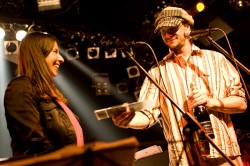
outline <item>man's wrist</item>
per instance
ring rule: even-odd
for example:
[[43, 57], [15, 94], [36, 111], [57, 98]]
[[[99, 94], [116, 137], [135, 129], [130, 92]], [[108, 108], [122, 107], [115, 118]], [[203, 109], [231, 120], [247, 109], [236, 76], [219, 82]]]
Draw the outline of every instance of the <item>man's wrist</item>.
[[216, 98], [208, 98], [206, 106], [207, 111], [208, 110], [217, 110], [219, 107], [219, 109], [223, 109], [224, 108], [224, 104], [220, 99]]

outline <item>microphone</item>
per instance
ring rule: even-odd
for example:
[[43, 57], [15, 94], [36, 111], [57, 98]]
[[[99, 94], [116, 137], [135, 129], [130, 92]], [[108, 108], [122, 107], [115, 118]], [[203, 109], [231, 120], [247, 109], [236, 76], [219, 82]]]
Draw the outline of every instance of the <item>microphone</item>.
[[217, 31], [220, 29], [216, 28], [210, 28], [208, 29], [201, 30], [187, 31], [185, 32], [185, 36], [190, 37], [195, 40], [199, 38], [201, 36], [206, 36], [210, 35], [212, 31]]

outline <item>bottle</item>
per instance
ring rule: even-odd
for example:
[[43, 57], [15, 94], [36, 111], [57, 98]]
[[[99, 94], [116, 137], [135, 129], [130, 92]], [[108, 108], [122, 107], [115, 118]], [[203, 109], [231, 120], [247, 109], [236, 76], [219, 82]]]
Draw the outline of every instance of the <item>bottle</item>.
[[[193, 113], [197, 120], [202, 125], [205, 130], [206, 134], [209, 134], [207, 135], [211, 138], [214, 138], [214, 135], [211, 122], [209, 115], [205, 107], [206, 106], [200, 105], [198, 106], [193, 109]], [[192, 83], [191, 82], [190, 87], [192, 91], [196, 89], [197, 89], [197, 87], [195, 83]], [[200, 140], [204, 140], [205, 138], [201, 136], [202, 137], [199, 137]]]
[[[202, 125], [205, 130], [205, 132], [210, 138], [214, 138], [214, 134], [213, 131], [212, 126], [209, 115], [205, 107], [206, 106], [200, 105], [193, 109], [193, 113], [198, 122]], [[198, 138], [196, 142], [197, 146], [198, 146], [202, 157], [206, 158], [210, 153], [209, 141], [204, 137], [204, 134], [199, 134], [199, 132], [198, 131], [198, 135], [194, 135], [194, 137]], [[191, 83], [190, 86], [190, 87], [192, 91], [197, 89], [197, 87], [195, 83]]]

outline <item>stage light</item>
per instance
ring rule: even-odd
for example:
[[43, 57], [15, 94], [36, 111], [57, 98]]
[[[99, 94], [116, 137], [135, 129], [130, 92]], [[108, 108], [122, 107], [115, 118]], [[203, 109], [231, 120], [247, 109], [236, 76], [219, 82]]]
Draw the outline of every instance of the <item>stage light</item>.
[[87, 50], [87, 58], [90, 59], [98, 59], [100, 55], [99, 56], [100, 52], [100, 48], [98, 47], [88, 47]]
[[140, 75], [140, 74], [139, 70], [137, 66], [129, 66], [131, 67], [127, 67], [127, 69], [128, 77], [131, 78], [139, 77]]
[[56, 9], [60, 9], [61, 7], [61, 5], [60, 0], [37, 0], [38, 6], [38, 10], [40, 11], [51, 10]]
[[120, 94], [128, 93], [128, 88], [127, 83], [123, 82], [116, 84], [116, 88], [119, 95]]
[[18, 30], [16, 33], [16, 38], [19, 42], [20, 41], [26, 36], [27, 32], [24, 30]]
[[147, 51], [146, 53], [145, 51], [145, 55], [143, 57], [143, 62], [148, 64], [151, 65], [155, 62], [155, 60], [152, 54], [153, 53], [151, 53]]
[[92, 76], [93, 84], [94, 89], [95, 87], [95, 92], [97, 96], [106, 95], [110, 95], [110, 84], [109, 77], [107, 73], [96, 73]]
[[205, 8], [205, 4], [201, 1], [196, 4], [196, 9], [198, 12], [202, 12]]
[[7, 60], [16, 64], [18, 64], [18, 60], [17, 56], [18, 52], [18, 41], [4, 41], [4, 56], [6, 60], [7, 58]]
[[199, 13], [205, 10], [207, 6], [206, 5], [208, 4], [204, 3], [204, 0], [198, 0], [197, 2], [193, 3], [193, 4], [187, 11], [190, 15], [194, 16]]
[[18, 41], [4, 41], [4, 51], [5, 55], [12, 54], [17, 54], [18, 52]]
[[109, 49], [104, 52], [105, 56], [106, 59], [115, 58], [117, 57], [117, 49]]
[[[27, 30], [31, 28], [29, 28], [30, 26], [27, 24], [22, 24], [12, 23], [14, 24], [10, 24], [8, 30], [9, 28], [10, 33], [13, 33], [15, 35], [15, 39], [19, 41], [20, 41], [24, 38], [27, 33]], [[33, 27], [33, 23], [32, 25], [31, 27]]]
[[121, 50], [121, 54], [122, 58], [126, 58], [128, 56], [126, 54], [131, 54], [129, 56], [133, 56], [134, 52], [133, 54], [133, 48], [131, 47], [130, 46], [129, 51], [128, 53], [127, 50]]
[[2, 28], [0, 28], [0, 37], [2, 40], [5, 36], [5, 30]]
[[250, 5], [250, 1], [248, 0], [229, 0], [230, 5], [235, 9], [238, 10], [247, 10], [245, 9], [249, 8]]
[[66, 50], [66, 57], [68, 61], [77, 59], [81, 56], [79, 56], [79, 52], [77, 48], [78, 47], [71, 47], [67, 49]]

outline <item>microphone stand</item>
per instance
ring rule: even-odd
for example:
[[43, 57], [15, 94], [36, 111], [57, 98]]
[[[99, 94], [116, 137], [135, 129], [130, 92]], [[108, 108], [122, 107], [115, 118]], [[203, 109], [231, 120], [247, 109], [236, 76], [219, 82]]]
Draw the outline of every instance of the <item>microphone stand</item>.
[[154, 84], [171, 102], [183, 115], [183, 116], [188, 123], [190, 125], [195, 128], [194, 130], [200, 129], [201, 133], [199, 133], [205, 136], [205, 137], [212, 145], [223, 157], [229, 163], [233, 166], [235, 166], [231, 159], [222, 152], [219, 148], [213, 141], [206, 133], [204, 128], [203, 127], [196, 119], [196, 118], [189, 113], [182, 110], [176, 102], [170, 97], [168, 93], [163, 90], [163, 88], [158, 85], [158, 84], [148, 73], [135, 59], [131, 54], [130, 52], [126, 51], [126, 52], [128, 56], [140, 69], [148, 78]]
[[250, 70], [242, 64], [236, 59], [225, 50], [219, 45], [209, 36], [207, 36], [206, 39], [217, 48], [224, 54], [228, 57], [238, 65], [247, 73], [250, 75]]

